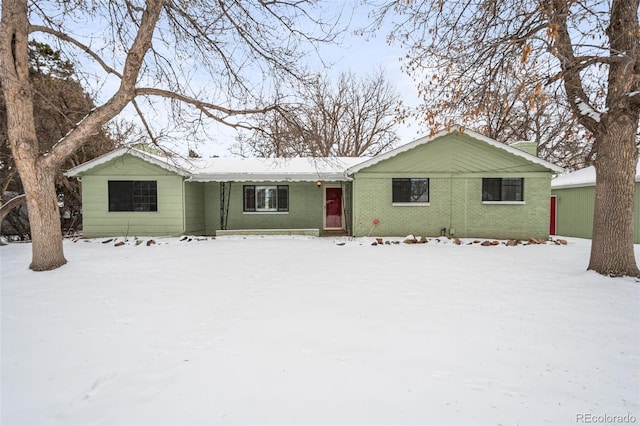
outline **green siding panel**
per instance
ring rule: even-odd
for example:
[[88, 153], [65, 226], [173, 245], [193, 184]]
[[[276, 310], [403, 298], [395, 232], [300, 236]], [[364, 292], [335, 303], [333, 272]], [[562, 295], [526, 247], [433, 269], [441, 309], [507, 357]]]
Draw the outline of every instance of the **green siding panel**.
[[[595, 186], [557, 189], [552, 189], [552, 194], [557, 196], [557, 235], [591, 239], [593, 230], [593, 218], [595, 194]], [[640, 243], [640, 184], [636, 183], [636, 188], [634, 208], [634, 243]]]
[[432, 173], [484, 173], [488, 176], [492, 173], [521, 172], [549, 172], [544, 167], [463, 134], [448, 134], [373, 165], [360, 171], [368, 173], [380, 172], [385, 173], [402, 171], [409, 173], [428, 171]]
[[196, 182], [185, 182], [185, 233], [196, 235], [204, 235], [206, 232], [205, 217], [204, 194], [204, 183]]
[[[381, 236], [402, 236], [410, 234], [433, 236], [440, 235], [440, 228], [455, 229], [455, 235], [462, 237], [495, 238], [547, 238], [549, 234], [549, 216], [548, 203], [550, 192], [550, 176], [535, 176], [531, 177], [521, 174], [525, 179], [525, 204], [503, 204], [495, 205], [483, 204], [481, 198], [482, 178], [461, 176], [441, 177], [431, 177], [427, 171], [412, 177], [430, 177], [430, 201], [428, 206], [394, 206], [392, 202], [391, 178], [398, 177], [398, 173], [389, 173], [382, 178], [379, 173], [369, 179], [365, 174], [359, 173], [353, 183], [354, 199], [354, 232], [356, 236], [376, 235]], [[374, 226], [373, 219], [378, 219], [379, 223]]]
[[[442, 228], [455, 229], [455, 235], [462, 237], [495, 238], [547, 238], [549, 234], [549, 218], [550, 172], [542, 166], [463, 134], [446, 135], [382, 161], [356, 173], [353, 184], [354, 230], [355, 235], [402, 236], [412, 234], [432, 236], [439, 235]], [[485, 204], [481, 198], [483, 177], [525, 177], [524, 204]], [[392, 179], [401, 177], [430, 178], [430, 201], [428, 206], [394, 206], [392, 202]], [[373, 225], [374, 218], [379, 220], [379, 225]]]
[[557, 196], [557, 227], [556, 232], [558, 235], [584, 238], [592, 238], [593, 216], [595, 187], [580, 187], [578, 188], [572, 188], [553, 190], [551, 193]]
[[[171, 235], [181, 235], [185, 230], [183, 178], [160, 167], [148, 163], [133, 156], [126, 155], [94, 168], [90, 174], [82, 176], [83, 222], [83, 235], [88, 238], [121, 235], [133, 236], [138, 235], [150, 236]], [[158, 212], [108, 212], [108, 180], [156, 180], [158, 187]]]

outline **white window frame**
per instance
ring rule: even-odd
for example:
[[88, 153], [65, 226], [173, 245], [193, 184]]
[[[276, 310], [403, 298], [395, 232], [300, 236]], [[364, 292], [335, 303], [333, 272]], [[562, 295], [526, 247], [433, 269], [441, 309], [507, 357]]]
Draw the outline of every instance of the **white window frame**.
[[[259, 186], [255, 185], [255, 212], [278, 212], [277, 200], [278, 194], [278, 189], [277, 185], [267, 185]], [[271, 208], [267, 207], [259, 207], [260, 200], [258, 195], [261, 191], [265, 191], [265, 194], [271, 193], [271, 197], [265, 196], [264, 204], [269, 204], [269, 200], [275, 206]]]

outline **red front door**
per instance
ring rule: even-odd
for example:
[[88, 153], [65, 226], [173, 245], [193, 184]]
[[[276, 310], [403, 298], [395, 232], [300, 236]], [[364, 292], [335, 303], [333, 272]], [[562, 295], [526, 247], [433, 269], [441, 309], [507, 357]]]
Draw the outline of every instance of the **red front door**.
[[556, 228], [557, 200], [557, 196], [551, 196], [550, 201], [550, 226], [549, 231], [550, 235], [556, 235]]
[[338, 187], [325, 187], [325, 228], [337, 228], [342, 229], [343, 226], [342, 219], [343, 208], [342, 203], [342, 188]]

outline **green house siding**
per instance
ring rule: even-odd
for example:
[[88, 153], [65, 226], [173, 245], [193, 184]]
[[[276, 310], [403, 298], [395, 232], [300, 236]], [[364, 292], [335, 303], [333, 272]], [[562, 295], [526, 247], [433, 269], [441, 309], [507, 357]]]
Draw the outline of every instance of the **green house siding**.
[[465, 134], [452, 133], [437, 138], [426, 144], [421, 145], [359, 171], [370, 173], [378, 172], [385, 173], [405, 172], [410, 173], [428, 171], [432, 173], [479, 173], [540, 172], [550, 173], [544, 166], [537, 164], [498, 148], [479, 142], [475, 139]]
[[[324, 211], [324, 185], [341, 185], [340, 183], [324, 182], [322, 187], [318, 188], [314, 182], [235, 182], [225, 183], [226, 189], [225, 194], [228, 204], [228, 209], [226, 229], [235, 230], [258, 229], [323, 229]], [[243, 189], [244, 185], [268, 186], [283, 185], [289, 185], [289, 212], [243, 212]], [[220, 183], [214, 182], [205, 183], [204, 192], [205, 227], [207, 234], [213, 234], [221, 228], [220, 220], [221, 214], [220, 196], [221, 198]], [[342, 184], [345, 201], [345, 214], [347, 218], [344, 223], [348, 223], [351, 207], [349, 186], [346, 184]]]
[[[452, 133], [438, 138], [358, 171], [354, 176], [353, 188], [354, 198], [354, 235], [359, 236], [373, 235], [386, 236], [403, 236], [409, 234], [440, 235], [442, 228], [461, 237], [498, 238], [547, 238], [549, 234], [549, 220], [550, 172], [545, 167], [503, 150], [477, 141], [465, 134]], [[524, 203], [514, 204], [490, 204], [482, 202], [482, 178], [524, 178]], [[392, 178], [429, 178], [429, 205], [392, 205]], [[379, 223], [374, 226], [373, 219], [378, 219]]]
[[[440, 234], [442, 227], [460, 237], [499, 238], [527, 238], [531, 237], [548, 238], [548, 206], [550, 177], [548, 175], [525, 177], [524, 189], [525, 199], [524, 204], [486, 204], [482, 202], [482, 176], [443, 176], [424, 172], [418, 176], [413, 173], [411, 177], [429, 177], [430, 195], [429, 205], [401, 206], [392, 204], [392, 178], [409, 177], [404, 173], [394, 173], [370, 175], [359, 173], [353, 183], [354, 193], [354, 232], [356, 236], [376, 235], [383, 236], [401, 236], [412, 234], [435, 236]], [[373, 219], [378, 219], [379, 223], [374, 226]], [[490, 177], [500, 177], [492, 173]]]
[[[183, 178], [169, 171], [129, 155], [125, 155], [102, 165], [96, 166], [90, 173], [82, 176], [83, 222], [83, 235], [87, 238], [120, 235], [143, 235], [147, 236], [168, 235], [181, 235], [184, 231], [184, 206]], [[157, 190], [158, 212], [109, 212], [108, 203], [108, 184], [109, 180], [152, 180], [157, 182]]]
[[[595, 194], [595, 186], [578, 187], [557, 189], [552, 189], [551, 193], [557, 197], [557, 225], [556, 232], [558, 235], [592, 239], [593, 218]], [[640, 184], [636, 182], [636, 189], [634, 211], [634, 243], [640, 243]]]
[[552, 194], [557, 196], [556, 207], [556, 234], [564, 236], [569, 236], [583, 238], [592, 238], [594, 199], [595, 187], [581, 187], [579, 188], [556, 189], [552, 190]]
[[198, 182], [185, 182], [185, 233], [196, 235], [206, 235], [204, 198], [204, 190], [205, 184]]

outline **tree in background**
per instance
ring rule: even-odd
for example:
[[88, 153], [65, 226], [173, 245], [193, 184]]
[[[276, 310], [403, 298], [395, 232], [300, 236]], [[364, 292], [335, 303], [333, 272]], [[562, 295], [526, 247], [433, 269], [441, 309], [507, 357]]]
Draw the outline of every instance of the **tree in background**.
[[[74, 127], [75, 123], [79, 121], [95, 107], [94, 103], [75, 78], [74, 64], [62, 57], [61, 52], [53, 49], [48, 44], [33, 41], [29, 42], [29, 74], [33, 92], [33, 103], [36, 131], [39, 142], [38, 147], [40, 155], [45, 154]], [[81, 196], [78, 181], [68, 179], [62, 174], [65, 170], [108, 152], [116, 147], [117, 143], [106, 131], [100, 129], [89, 145], [84, 146], [73, 153], [55, 171], [55, 187], [59, 202], [64, 205], [64, 211], [71, 217], [77, 218], [81, 207]], [[8, 141], [7, 116], [7, 103], [4, 96], [0, 92], [0, 140], [4, 141], [0, 147], [0, 198], [4, 202], [3, 194], [22, 194], [24, 191]], [[8, 217], [14, 229], [21, 235], [29, 234], [28, 225], [15, 214]], [[21, 204], [26, 201], [22, 197]], [[69, 220], [69, 226], [74, 221]]]
[[248, 154], [263, 157], [285, 157], [304, 156], [323, 157], [340, 156], [344, 157], [373, 156], [391, 148], [398, 139], [395, 129], [396, 121], [395, 117], [400, 98], [398, 92], [384, 77], [382, 70], [360, 79], [352, 73], [341, 73], [334, 85], [326, 76], [320, 76], [310, 85], [301, 86], [293, 95], [299, 102], [286, 105], [265, 115], [259, 122], [260, 129], [253, 132], [249, 137], [240, 139], [233, 149], [235, 154], [244, 155]]
[[[640, 276], [633, 250], [633, 215], [640, 102], [640, 30], [638, 24], [639, 0], [593, 0], [577, 2], [571, 0], [469, 1], [430, 0], [422, 2], [401, 0], [375, 2], [375, 20], [378, 25], [389, 17], [397, 20], [388, 39], [406, 46], [405, 70], [416, 79], [420, 93], [425, 101], [423, 112], [426, 120], [438, 126], [451, 125], [457, 118], [442, 116], [448, 105], [461, 104], [465, 118], [478, 119], [485, 103], [494, 111], [504, 111], [495, 108], [494, 87], [504, 94], [522, 91], [521, 107], [543, 90], [561, 90], [563, 102], [553, 102], [559, 112], [567, 105], [576, 126], [570, 131], [593, 141], [592, 153], [596, 170], [596, 190], [592, 247], [588, 269], [610, 276]], [[517, 75], [527, 75], [521, 81], [525, 86], [518, 87]]]
[[454, 99], [447, 97], [425, 99], [425, 104], [417, 111], [418, 119], [424, 117], [431, 127], [435, 129], [455, 123], [472, 129], [480, 133], [506, 144], [525, 140], [538, 142], [537, 156], [571, 170], [579, 169], [591, 164], [593, 154], [592, 136], [580, 128], [573, 117], [560, 88], [555, 83], [553, 88], [542, 84], [531, 68], [510, 70], [510, 75], [485, 82], [474, 90], [465, 93], [464, 99]]
[[[240, 118], [273, 110], [277, 106], [262, 101], [262, 93], [271, 89], [275, 78], [281, 82], [303, 80], [305, 75], [299, 64], [306, 47], [332, 41], [337, 31], [334, 20], [327, 23], [315, 17], [323, 14], [313, 0], [292, 2], [276, 0], [265, 2], [191, 0], [187, 2], [172, 0], [75, 1], [67, 2], [39, 0], [3, 0], [0, 27], [0, 81], [7, 104], [8, 140], [26, 195], [32, 235], [32, 260], [30, 268], [34, 270], [50, 270], [65, 264], [55, 184], [55, 176], [61, 165], [83, 146], [90, 144], [103, 126], [131, 105], [154, 141], [160, 143], [152, 128], [159, 121], [166, 123], [175, 118], [193, 128], [203, 117], [237, 128], [253, 128]], [[94, 73], [102, 92], [97, 96], [103, 102], [75, 122], [73, 128], [44, 153], [40, 150], [33, 105], [34, 88], [29, 77], [28, 40], [35, 32], [60, 45], [65, 53], [76, 52], [84, 68]], [[145, 112], [156, 106], [163, 99], [167, 100], [169, 117], [156, 120]]]

